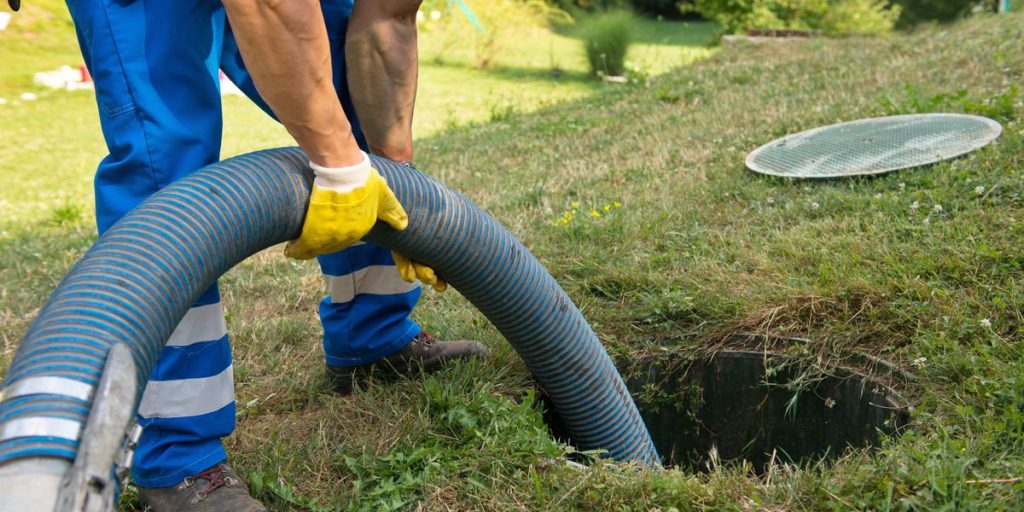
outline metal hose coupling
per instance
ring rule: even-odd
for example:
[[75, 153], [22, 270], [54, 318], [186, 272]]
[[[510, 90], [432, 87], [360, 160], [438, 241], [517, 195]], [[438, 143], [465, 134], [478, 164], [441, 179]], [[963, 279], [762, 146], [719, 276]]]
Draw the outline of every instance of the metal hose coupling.
[[106, 367], [100, 380], [82, 436], [77, 456], [70, 470], [62, 481], [55, 510], [73, 512], [103, 512], [116, 509], [121, 487], [129, 476], [135, 448], [143, 430], [135, 421], [134, 409], [137, 383], [134, 362], [129, 348], [124, 343], [115, 343], [108, 353]]
[[[129, 476], [135, 448], [143, 429], [135, 421], [134, 409], [137, 385], [136, 369], [129, 347], [123, 343], [115, 343], [109, 349], [104, 370], [96, 387], [75, 380], [57, 377], [31, 377], [17, 381], [0, 391], [0, 404], [33, 395], [58, 395], [92, 403], [85, 426], [74, 420], [50, 416], [36, 416], [22, 417], [0, 424], [0, 438], [6, 439], [37, 435], [48, 435], [79, 442], [77, 457], [62, 478], [57, 475], [49, 475], [45, 480], [60, 478], [57, 494], [43, 492], [36, 494], [39, 489], [5, 489], [5, 492], [33, 494], [32, 505], [42, 505], [39, 510], [48, 509], [44, 504], [56, 497], [56, 502], [52, 509], [59, 512], [104, 512], [116, 509], [121, 489]], [[16, 503], [29, 503], [22, 499], [12, 499]], [[6, 505], [0, 505], [0, 510], [6, 510]]]

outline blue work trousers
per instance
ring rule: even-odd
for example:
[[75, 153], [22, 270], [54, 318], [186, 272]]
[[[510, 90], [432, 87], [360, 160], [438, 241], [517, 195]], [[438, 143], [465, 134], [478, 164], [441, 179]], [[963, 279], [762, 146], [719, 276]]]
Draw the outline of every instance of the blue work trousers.
[[[271, 113], [257, 93], [243, 63], [222, 6], [218, 0], [68, 0], [82, 53], [94, 80], [100, 119], [109, 154], [100, 163], [94, 180], [98, 228], [101, 233], [148, 196], [193, 171], [220, 160], [222, 117], [218, 69], [222, 71], [265, 111]], [[139, 408], [140, 423], [145, 427], [136, 455], [133, 478], [141, 487], [167, 487], [226, 459], [221, 439], [234, 430], [235, 410], [231, 354], [220, 297], [216, 285], [205, 293], [180, 323], [160, 355]], [[420, 296], [420, 287], [400, 280], [389, 251], [373, 244], [359, 244], [341, 252], [318, 258], [327, 282], [328, 294], [318, 308], [324, 331], [323, 343], [327, 364], [349, 366], [368, 363], [400, 350], [421, 330], [408, 316]], [[343, 44], [352, 0], [322, 1], [332, 53], [335, 85], [362, 147], [366, 148], [346, 86]]]

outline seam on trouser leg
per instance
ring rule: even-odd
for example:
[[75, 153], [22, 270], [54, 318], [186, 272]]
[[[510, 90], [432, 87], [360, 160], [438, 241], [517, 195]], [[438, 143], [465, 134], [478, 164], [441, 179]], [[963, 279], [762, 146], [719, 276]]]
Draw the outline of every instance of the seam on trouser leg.
[[[107, 30], [116, 56], [116, 60], [119, 67], [127, 90], [132, 102], [132, 110], [135, 110], [137, 99], [131, 83], [128, 79], [128, 74], [125, 69], [123, 57], [117, 40], [114, 34], [113, 26], [110, 20], [110, 15], [108, 6], [104, 4], [103, 7], [104, 18], [107, 24]], [[144, 114], [141, 110], [136, 110], [136, 118], [140, 125], [140, 131], [142, 135], [148, 161], [149, 172], [154, 185], [158, 189], [162, 188], [154, 160], [152, 154], [149, 133], [148, 135]], [[119, 115], [124, 112], [118, 112]]]

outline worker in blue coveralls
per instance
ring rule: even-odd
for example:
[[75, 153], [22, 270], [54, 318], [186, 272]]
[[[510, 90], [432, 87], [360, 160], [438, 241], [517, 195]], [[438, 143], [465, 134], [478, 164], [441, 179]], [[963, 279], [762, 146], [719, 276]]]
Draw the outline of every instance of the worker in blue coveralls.
[[[287, 245], [286, 255], [302, 259], [318, 257], [330, 294], [319, 304], [328, 377], [338, 391], [348, 393], [370, 369], [392, 375], [434, 370], [447, 360], [486, 354], [484, 346], [472, 341], [435, 342], [408, 316], [421, 293], [417, 280], [443, 289], [433, 271], [374, 245], [357, 242], [379, 220], [404, 230], [408, 217], [364, 151], [409, 163], [412, 157], [411, 125], [417, 80], [416, 14], [421, 0], [262, 0], [68, 0], [85, 62], [94, 78], [101, 125], [109, 152], [99, 165], [95, 179], [97, 222], [101, 233], [147, 197], [190, 172], [219, 160], [222, 120], [218, 70], [222, 70], [247, 95], [286, 127], [308, 157], [316, 177], [301, 236]], [[230, 467], [220, 438], [234, 431], [235, 413], [231, 352], [217, 286], [212, 287], [186, 314], [160, 355], [138, 410], [144, 431], [136, 453], [132, 477], [154, 511], [264, 511]]]

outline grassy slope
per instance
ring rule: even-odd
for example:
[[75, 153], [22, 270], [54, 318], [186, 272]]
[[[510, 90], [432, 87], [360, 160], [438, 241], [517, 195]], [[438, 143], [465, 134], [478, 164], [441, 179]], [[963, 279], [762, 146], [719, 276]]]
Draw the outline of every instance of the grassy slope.
[[[473, 336], [494, 345], [497, 355], [482, 365], [461, 365], [425, 382], [406, 382], [339, 399], [322, 385], [314, 310], [321, 286], [314, 267], [285, 260], [271, 250], [226, 275], [223, 285], [235, 347], [240, 423], [229, 447], [239, 467], [255, 475], [260, 493], [276, 510], [418, 502], [425, 509], [801, 509], [1020, 509], [1024, 484], [985, 482], [1024, 474], [1024, 382], [1020, 377], [1022, 201], [1020, 102], [989, 111], [1007, 119], [1005, 136], [993, 146], [965, 159], [873, 179], [804, 183], [757, 177], [742, 168], [744, 153], [775, 136], [828, 122], [925, 108], [962, 109], [935, 95], [964, 89], [975, 104], [991, 103], [1024, 77], [1021, 17], [984, 18], [909, 36], [725, 48], [714, 60], [660, 78], [648, 87], [610, 89], [590, 98], [421, 139], [419, 164], [499, 217], [543, 260], [586, 313], [611, 351], [686, 355], [713, 346], [723, 333], [743, 329], [809, 336], [806, 360], [835, 359], [858, 349], [880, 353], [916, 372], [914, 431], [873, 456], [854, 453], [833, 467], [778, 468], [765, 480], [730, 466], [698, 477], [670, 471], [642, 474], [602, 467], [579, 472], [544, 463], [558, 449], [545, 439], [535, 413], [516, 404], [528, 388], [524, 371], [493, 329], [455, 293], [427, 293], [417, 317], [442, 337]], [[0, 241], [0, 287], [3, 358], [9, 357], [41, 300], [92, 239], [88, 221], [47, 209], [46, 222], [6, 222]], [[26, 128], [22, 139], [72, 159], [81, 143], [33, 142], [38, 131]], [[595, 220], [586, 213], [615, 200], [623, 206]], [[6, 171], [38, 154], [27, 151], [0, 163]], [[580, 211], [566, 227], [554, 223], [575, 201]], [[24, 209], [21, 195], [3, 198]], [[907, 94], [905, 83], [917, 85], [919, 94]]]

